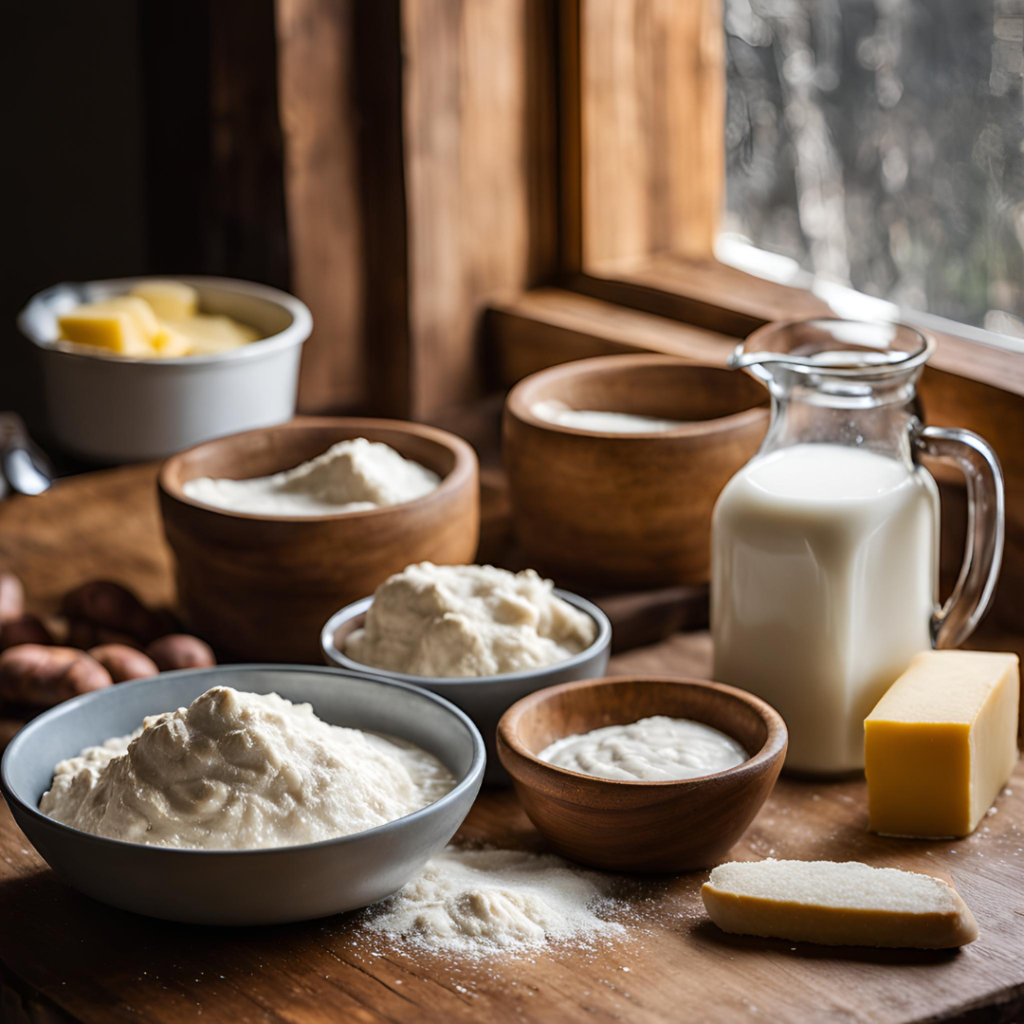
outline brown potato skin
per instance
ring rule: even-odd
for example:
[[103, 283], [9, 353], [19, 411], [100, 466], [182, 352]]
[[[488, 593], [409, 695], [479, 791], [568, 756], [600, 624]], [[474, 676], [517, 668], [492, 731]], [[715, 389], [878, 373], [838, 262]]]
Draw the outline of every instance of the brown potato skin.
[[90, 623], [95, 627], [110, 630], [136, 638], [144, 645], [154, 640], [174, 625], [166, 612], [155, 613], [151, 611], [128, 589], [112, 581], [96, 580], [81, 585], [65, 595], [62, 607], [63, 614], [71, 621]]
[[117, 630], [111, 629], [80, 620], [75, 620], [68, 623], [67, 644], [84, 650], [88, 650], [95, 646], [113, 644], [127, 646], [141, 651], [144, 645], [139, 639], [129, 634]]
[[181, 669], [208, 667], [216, 665], [216, 659], [212, 650], [205, 642], [196, 637], [185, 634], [170, 634], [154, 641], [146, 647], [146, 653], [163, 672]]
[[45, 624], [36, 616], [29, 614], [24, 614], [16, 618], [0, 623], [0, 649], [7, 649], [19, 645], [28, 644], [49, 645], [53, 644], [53, 638]]
[[25, 644], [5, 650], [0, 656], [0, 702], [28, 704], [34, 706], [51, 706], [76, 696], [112, 685], [112, 678], [105, 668], [85, 652], [72, 648]]
[[144, 653], [136, 648], [116, 643], [99, 645], [90, 649], [87, 653], [103, 666], [109, 673], [114, 683], [118, 683], [157, 675], [159, 670], [156, 664]]
[[19, 577], [9, 572], [2, 572], [0, 576], [0, 625], [19, 619], [24, 615], [25, 603], [25, 596], [23, 584]]

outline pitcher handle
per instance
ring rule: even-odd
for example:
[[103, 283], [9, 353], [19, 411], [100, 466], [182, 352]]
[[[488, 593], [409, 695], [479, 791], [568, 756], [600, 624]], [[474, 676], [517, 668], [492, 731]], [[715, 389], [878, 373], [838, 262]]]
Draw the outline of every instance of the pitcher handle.
[[1004, 544], [1005, 499], [1003, 473], [996, 453], [984, 439], [970, 431], [952, 428], [924, 427], [916, 422], [912, 428], [912, 439], [916, 450], [928, 456], [955, 461], [966, 479], [968, 503], [967, 532], [964, 561], [955, 587], [945, 604], [932, 615], [931, 626], [933, 645], [937, 648], [956, 648], [969, 637], [986, 613], [991, 603], [1000, 571]]

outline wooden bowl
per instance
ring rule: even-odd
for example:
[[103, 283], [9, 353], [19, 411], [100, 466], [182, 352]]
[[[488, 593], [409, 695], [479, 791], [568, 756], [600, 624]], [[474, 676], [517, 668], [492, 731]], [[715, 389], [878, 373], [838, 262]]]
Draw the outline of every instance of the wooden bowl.
[[[637, 872], [678, 872], [708, 867], [722, 860], [749, 825], [771, 791], [780, 772], [787, 746], [787, 731], [781, 716], [765, 702], [742, 690], [718, 683], [661, 677], [622, 677], [567, 683], [531, 694], [514, 704], [500, 720], [497, 737], [499, 757], [512, 778], [518, 798], [531, 819], [556, 851], [570, 859], [600, 869]], [[653, 782], [610, 780], [578, 773], [541, 761], [536, 755], [557, 739], [616, 724], [627, 724], [655, 715], [691, 719], [711, 726], [735, 738], [752, 756], [737, 767], [693, 779]]]
[[[413, 563], [427, 560], [442, 564], [469, 564], [475, 555], [479, 530], [479, 487], [476, 455], [468, 443], [445, 431], [413, 423], [370, 419], [309, 418], [207, 442], [167, 459], [159, 473], [159, 496], [166, 537], [175, 556], [179, 604], [189, 627], [231, 660], [319, 663], [321, 626], [340, 607], [373, 592], [386, 578]], [[210, 508], [184, 496], [183, 483], [198, 476], [250, 478], [286, 470], [320, 454], [337, 441], [358, 437], [383, 442], [443, 476], [439, 489], [414, 501], [368, 511], [308, 517], [253, 515]]]
[[[622, 589], [705, 583], [709, 580], [711, 514], [724, 484], [756, 453], [768, 424], [767, 392], [759, 382], [745, 373], [654, 355], [621, 356], [587, 359], [547, 369], [522, 380], [509, 394], [504, 411], [503, 446], [517, 538], [530, 564], [562, 585]], [[626, 435], [582, 430], [556, 425], [532, 414], [535, 403], [558, 399], [573, 408], [622, 412], [687, 421], [683, 426], [664, 432]]]

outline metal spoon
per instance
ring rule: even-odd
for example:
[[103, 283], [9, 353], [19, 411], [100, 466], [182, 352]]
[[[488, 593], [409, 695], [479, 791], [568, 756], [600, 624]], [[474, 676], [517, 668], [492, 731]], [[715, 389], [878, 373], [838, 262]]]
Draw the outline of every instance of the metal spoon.
[[26, 495], [38, 495], [49, 489], [56, 475], [55, 469], [47, 456], [31, 439], [20, 416], [13, 413], [2, 413], [0, 417], [0, 468], [5, 486], [1, 489], [5, 493], [9, 490]]

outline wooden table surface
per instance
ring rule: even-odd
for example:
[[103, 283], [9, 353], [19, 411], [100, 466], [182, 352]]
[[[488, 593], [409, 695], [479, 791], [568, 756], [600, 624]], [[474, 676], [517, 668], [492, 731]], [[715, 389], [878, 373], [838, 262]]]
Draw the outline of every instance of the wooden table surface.
[[[735, 858], [862, 859], [870, 863], [928, 871], [953, 879], [979, 921], [981, 940], [959, 952], [841, 950], [725, 936], [706, 920], [698, 894], [704, 873], [626, 882], [631, 892], [625, 938], [593, 950], [549, 948], [525, 958], [492, 957], [476, 963], [389, 946], [362, 928], [359, 914], [275, 928], [219, 929], [167, 924], [105, 907], [68, 888], [48, 869], [13, 823], [5, 805], [0, 813], [0, 1020], [299, 1022], [312, 1021], [767, 1021], [1013, 1021], [1024, 1016], [1024, 773], [1020, 768], [975, 836], [956, 842], [897, 841], [867, 834], [863, 782], [832, 784], [782, 781], [736, 849]], [[154, 603], [172, 599], [169, 560], [159, 531], [151, 467], [133, 467], [62, 481], [46, 496], [0, 503], [0, 562], [23, 575], [36, 609], [47, 611], [70, 585], [99, 575], [123, 581]], [[459, 834], [464, 839], [542, 851], [543, 842], [508, 791], [484, 792]], [[706, 634], [693, 633], [616, 656], [613, 671], [706, 676], [711, 648]]]

